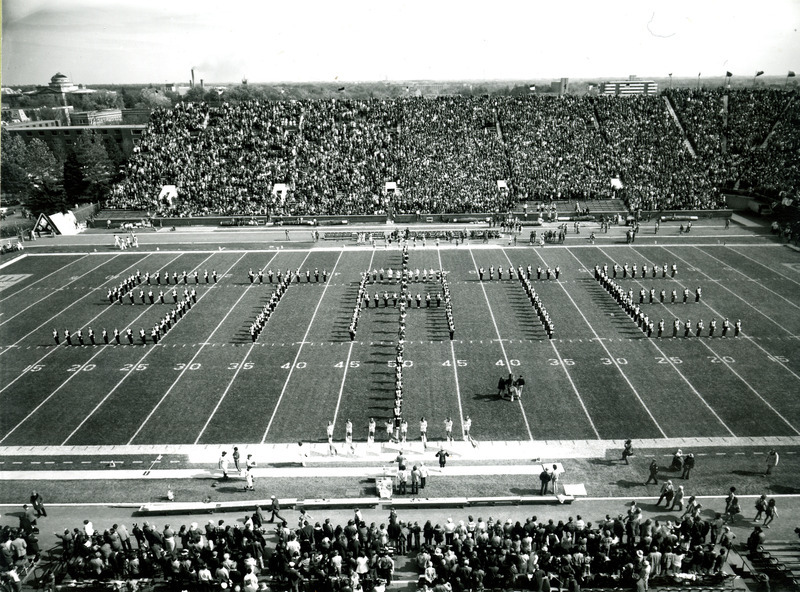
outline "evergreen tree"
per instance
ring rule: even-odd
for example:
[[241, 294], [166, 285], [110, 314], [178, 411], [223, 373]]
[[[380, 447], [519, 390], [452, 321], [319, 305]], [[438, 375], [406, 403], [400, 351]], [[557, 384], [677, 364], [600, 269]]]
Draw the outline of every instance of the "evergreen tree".
[[64, 213], [68, 210], [67, 196], [60, 178], [51, 176], [37, 183], [33, 184], [28, 203], [28, 208], [34, 216], [38, 216], [40, 213], [51, 214], [59, 212]]
[[70, 151], [67, 155], [66, 160], [63, 166], [63, 188], [70, 203], [75, 203], [83, 199], [87, 188], [87, 184], [84, 177], [78, 157], [74, 151]]

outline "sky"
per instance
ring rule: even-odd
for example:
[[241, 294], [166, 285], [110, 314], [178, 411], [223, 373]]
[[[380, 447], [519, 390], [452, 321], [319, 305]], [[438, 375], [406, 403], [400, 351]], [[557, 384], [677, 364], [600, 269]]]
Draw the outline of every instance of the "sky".
[[492, 0], [487, 2], [436, 0], [92, 0], [2, 0], [2, 87], [47, 83], [52, 75], [61, 71], [77, 83], [93, 84], [160, 83], [188, 83], [191, 68], [208, 83], [237, 82], [246, 76], [250, 82], [507, 79], [512, 80], [574, 78], [662, 77], [721, 76], [727, 71], [750, 77], [759, 69], [770, 75], [785, 76], [788, 70], [800, 71], [800, 0]]

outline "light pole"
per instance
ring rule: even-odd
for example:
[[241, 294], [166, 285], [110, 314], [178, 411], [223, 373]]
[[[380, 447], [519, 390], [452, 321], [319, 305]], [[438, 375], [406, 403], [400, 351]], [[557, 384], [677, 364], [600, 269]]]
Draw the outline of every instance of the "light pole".
[[669, 80], [670, 78], [669, 86], [671, 90], [673, 88], [672, 79], [673, 74], [671, 73], [669, 73]]

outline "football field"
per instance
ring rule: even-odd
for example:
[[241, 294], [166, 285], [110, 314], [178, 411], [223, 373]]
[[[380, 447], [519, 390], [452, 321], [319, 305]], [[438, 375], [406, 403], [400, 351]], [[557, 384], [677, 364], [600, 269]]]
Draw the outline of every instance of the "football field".
[[[347, 334], [362, 270], [401, 269], [400, 248], [288, 244], [285, 249], [224, 249], [201, 245], [182, 250], [33, 253], [0, 270], [0, 446], [54, 446], [325, 442], [327, 422], [334, 422], [336, 440], [343, 440], [346, 419], [353, 421], [355, 441], [366, 441], [369, 417], [378, 421], [378, 440], [387, 440], [383, 422], [391, 417], [394, 401], [394, 360], [399, 314], [390, 297], [400, 286], [386, 274], [367, 284], [369, 295], [380, 294], [380, 302], [362, 311], [355, 342]], [[743, 245], [575, 245], [538, 247], [502, 245], [428, 245], [410, 248], [409, 268], [446, 271], [452, 294], [455, 336], [449, 340], [444, 306], [435, 306], [442, 285], [434, 278], [410, 282], [410, 291], [424, 300], [407, 311], [403, 413], [410, 425], [409, 438], [419, 439], [419, 418], [427, 418], [431, 440], [443, 438], [445, 418], [452, 418], [458, 436], [468, 416], [476, 440], [542, 441], [701, 437], [800, 436], [800, 254], [767, 242]], [[677, 265], [676, 276], [617, 279], [638, 297], [639, 289], [666, 291], [667, 301], [642, 304], [647, 315], [667, 325], [663, 338], [647, 337], [593, 278], [594, 265]], [[173, 287], [181, 294], [185, 285], [137, 285], [135, 303], [109, 304], [106, 290], [134, 273], [187, 274], [198, 300], [154, 346], [149, 329], [171, 309]], [[249, 270], [301, 270], [300, 282], [292, 282], [255, 343], [248, 329], [275, 286], [247, 279]], [[532, 283], [555, 324], [555, 337], [549, 340], [518, 279], [479, 281], [479, 268], [533, 268]], [[527, 380], [522, 399], [513, 402], [497, 397], [497, 380], [510, 372]], [[98, 345], [64, 345], [63, 331], [87, 333], [92, 326]], [[134, 343], [102, 344], [101, 329], [133, 332]], [[141, 304], [138, 289], [165, 291], [167, 303]], [[671, 338], [674, 318], [692, 322], [692, 337]], [[721, 337], [724, 318], [743, 321], [742, 335]], [[536, 267], [560, 267], [559, 279], [536, 279]], [[328, 282], [315, 281], [313, 270], [328, 271]], [[718, 322], [715, 337], [707, 337], [711, 318]], [[703, 336], [694, 336], [696, 322], [704, 320]], [[683, 288], [691, 289], [690, 302], [682, 304]], [[60, 346], [53, 343], [53, 328], [62, 336]], [[698, 285], [704, 292], [699, 303], [693, 297]], [[139, 338], [139, 328], [147, 331], [146, 345]], [[219, 277], [205, 282], [204, 271]], [[669, 302], [673, 288], [679, 301]]]

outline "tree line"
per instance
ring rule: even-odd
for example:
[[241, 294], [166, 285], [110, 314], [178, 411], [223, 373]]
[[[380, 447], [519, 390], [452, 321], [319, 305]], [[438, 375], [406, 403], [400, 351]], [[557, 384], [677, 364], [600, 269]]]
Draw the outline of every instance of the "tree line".
[[2, 181], [3, 202], [9, 204], [22, 203], [32, 216], [45, 213], [65, 212], [75, 204], [102, 200], [110, 187], [118, 178], [125, 159], [122, 152], [113, 139], [99, 135], [88, 129], [79, 134], [71, 146], [64, 147], [55, 143], [52, 148], [38, 137], [26, 142], [20, 135], [2, 129], [0, 141], [0, 173]]

